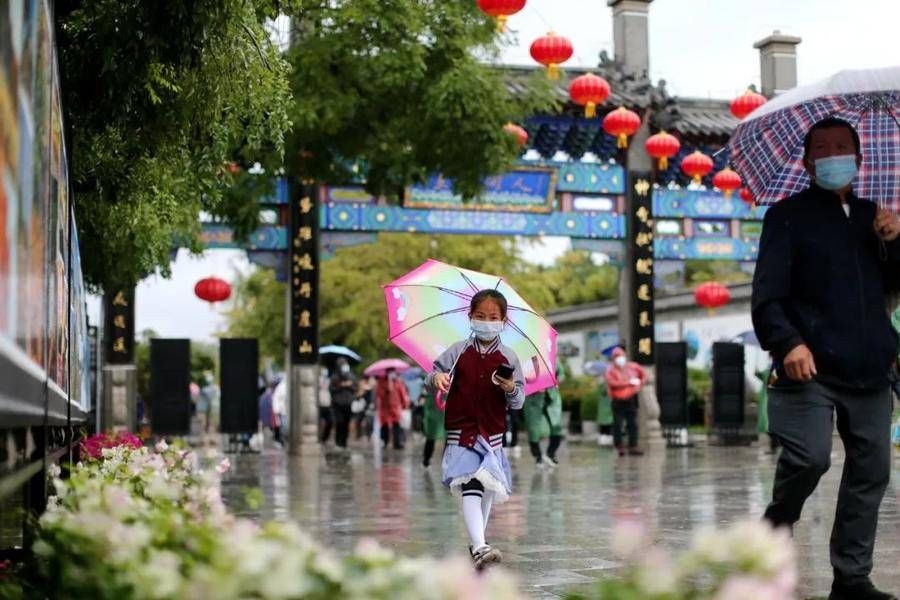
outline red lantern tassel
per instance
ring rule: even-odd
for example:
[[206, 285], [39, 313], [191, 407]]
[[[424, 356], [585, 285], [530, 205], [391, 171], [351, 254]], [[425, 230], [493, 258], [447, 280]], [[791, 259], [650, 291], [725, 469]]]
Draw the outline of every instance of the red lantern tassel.
[[560, 76], [560, 72], [559, 65], [555, 63], [550, 63], [547, 70], [548, 78], [551, 80], [558, 80]]
[[723, 192], [725, 198], [729, 198], [730, 199], [733, 193], [733, 190], [728, 189]]
[[700, 185], [702, 181], [702, 179], [700, 175], [694, 175], [692, 180], [695, 185]]
[[622, 133], [617, 136], [617, 147], [620, 149], [628, 149], [628, 138], [627, 134]]
[[586, 118], [594, 118], [596, 115], [596, 103], [592, 102], [587, 102], [585, 109], [585, 114]]
[[505, 15], [501, 15], [496, 18], [497, 23], [496, 28], [497, 33], [501, 33], [505, 32], [506, 28], [506, 23], [509, 18]]
[[659, 159], [659, 170], [662, 171], [666, 171], [668, 168], [668, 158], [664, 156]]

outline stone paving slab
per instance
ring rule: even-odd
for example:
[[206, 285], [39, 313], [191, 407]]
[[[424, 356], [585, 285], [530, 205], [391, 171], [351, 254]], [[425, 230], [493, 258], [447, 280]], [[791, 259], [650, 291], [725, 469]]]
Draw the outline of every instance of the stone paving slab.
[[[626, 514], [644, 519], [656, 541], [668, 548], [679, 549], [688, 546], [693, 530], [708, 524], [724, 525], [742, 518], [760, 516], [766, 506], [774, 475], [775, 458], [756, 448], [703, 447], [667, 450], [648, 456], [619, 458], [609, 451], [588, 444], [564, 446], [560, 468], [550, 471], [536, 469], [530, 457], [512, 458], [514, 494], [508, 503], [494, 507], [487, 538], [504, 552], [506, 566], [519, 577], [523, 592], [534, 598], [557, 598], [619, 568], [609, 548], [609, 536], [614, 520]], [[232, 455], [233, 469], [222, 486], [225, 499], [238, 514], [257, 519], [292, 519], [326, 544], [347, 552], [363, 537], [372, 537], [403, 554], [442, 556], [465, 553], [467, 541], [456, 501], [441, 485], [439, 466], [426, 470], [419, 465], [420, 445], [413, 442], [405, 452], [386, 451], [360, 444], [349, 455], [326, 452], [314, 456], [287, 457], [280, 450], [268, 449], [260, 455]], [[801, 597], [827, 597], [831, 580], [828, 545], [843, 456], [837, 441], [831, 469], [807, 504], [795, 533], [801, 569]], [[895, 457], [892, 483], [881, 510], [874, 581], [896, 593], [900, 589], [900, 461]], [[249, 509], [244, 497], [247, 488], [260, 488], [265, 499], [258, 509]]]

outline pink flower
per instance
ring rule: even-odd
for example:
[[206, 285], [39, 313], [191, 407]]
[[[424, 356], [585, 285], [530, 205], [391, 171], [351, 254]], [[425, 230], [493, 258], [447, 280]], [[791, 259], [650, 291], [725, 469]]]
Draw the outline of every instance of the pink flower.
[[223, 474], [231, 468], [231, 464], [229, 458], [225, 457], [219, 464], [216, 468], [216, 470], [219, 474]]
[[80, 444], [80, 454], [82, 459], [88, 458], [97, 459], [102, 458], [102, 450], [106, 448], [112, 448], [124, 446], [136, 449], [143, 447], [143, 443], [137, 436], [125, 431], [116, 433], [109, 432], [99, 433], [84, 439]]

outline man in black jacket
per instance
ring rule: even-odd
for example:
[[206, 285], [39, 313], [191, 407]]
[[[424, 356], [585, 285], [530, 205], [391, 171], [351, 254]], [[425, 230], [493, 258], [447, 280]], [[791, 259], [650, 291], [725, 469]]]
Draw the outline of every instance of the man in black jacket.
[[885, 297], [889, 287], [896, 285], [900, 264], [900, 218], [853, 194], [851, 185], [862, 159], [859, 136], [849, 123], [831, 118], [815, 124], [804, 139], [804, 164], [813, 182], [807, 190], [778, 203], [766, 213], [753, 287], [752, 312], [754, 327], [763, 348], [773, 353], [773, 384], [769, 394], [770, 432], [782, 445], [771, 502], [764, 516], [776, 526], [793, 526], [799, 519], [803, 504], [829, 466], [834, 414], [846, 454], [831, 542], [831, 561], [835, 575], [830, 599], [884, 600], [896, 597], [877, 590], [870, 580], [878, 511], [890, 477], [890, 423], [892, 407], [889, 373], [898, 353], [898, 335], [891, 325]]

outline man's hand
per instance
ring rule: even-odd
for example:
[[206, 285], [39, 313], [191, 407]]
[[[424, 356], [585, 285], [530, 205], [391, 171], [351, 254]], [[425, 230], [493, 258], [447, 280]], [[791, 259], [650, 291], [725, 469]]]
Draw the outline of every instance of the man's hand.
[[637, 386], [641, 385], [641, 379], [636, 377], [633, 377], [629, 382], [631, 386]]
[[886, 242], [891, 242], [897, 239], [900, 234], [900, 217], [883, 208], [879, 208], [877, 212], [874, 227], [877, 235]]
[[784, 363], [785, 370], [788, 378], [797, 381], [806, 382], [811, 381], [813, 377], [817, 374], [813, 356], [809, 349], [805, 344], [801, 344], [793, 349], [785, 356]]
[[450, 386], [450, 375], [446, 373], [437, 373], [433, 379], [433, 383], [436, 388], [443, 393], [449, 392]]

